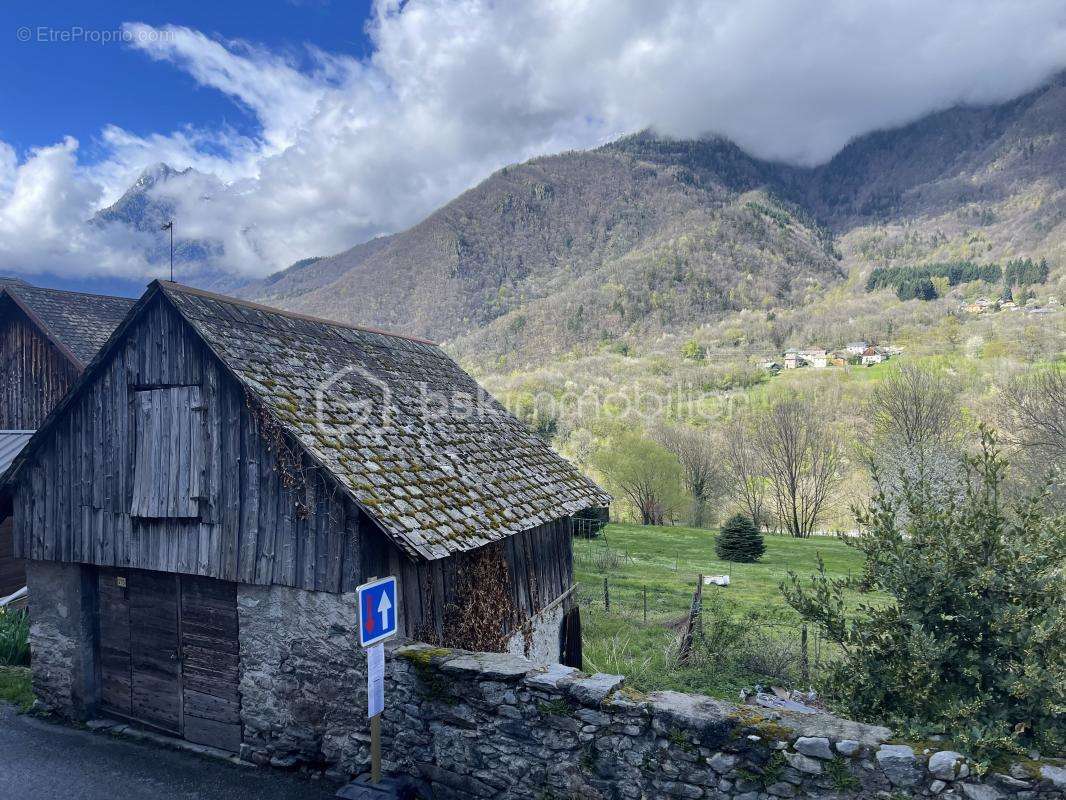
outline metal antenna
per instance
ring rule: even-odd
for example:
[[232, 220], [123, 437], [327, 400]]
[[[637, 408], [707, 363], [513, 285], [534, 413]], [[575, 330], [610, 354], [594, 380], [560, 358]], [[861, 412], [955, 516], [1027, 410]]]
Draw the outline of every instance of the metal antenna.
[[170, 230], [170, 281], [174, 282], [174, 224], [172, 219], [162, 226], [161, 230]]

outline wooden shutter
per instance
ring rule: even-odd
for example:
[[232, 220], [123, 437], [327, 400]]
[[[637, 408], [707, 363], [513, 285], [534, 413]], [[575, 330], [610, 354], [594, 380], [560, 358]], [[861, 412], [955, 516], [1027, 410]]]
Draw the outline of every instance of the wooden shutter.
[[148, 518], [194, 518], [199, 516], [205, 441], [200, 386], [182, 386], [170, 388], [134, 392], [135, 438], [133, 497], [131, 511], [132, 516]]

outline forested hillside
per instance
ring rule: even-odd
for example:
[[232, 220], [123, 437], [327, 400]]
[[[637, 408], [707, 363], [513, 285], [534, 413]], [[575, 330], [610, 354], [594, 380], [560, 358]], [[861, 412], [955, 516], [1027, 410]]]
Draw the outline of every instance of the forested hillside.
[[[861, 137], [823, 166], [811, 169], [759, 161], [724, 139], [673, 141], [642, 132], [592, 151], [563, 153], [504, 168], [412, 228], [329, 257], [309, 259], [242, 290], [247, 296], [306, 312], [403, 331], [448, 343], [462, 357], [480, 370], [533, 366], [566, 354], [581, 356], [605, 347], [633, 349], [662, 334], [682, 335], [746, 309], [789, 319], [790, 312], [832, 296], [865, 317], [863, 288], [872, 269], [921, 268], [926, 264], [967, 261], [979, 266], [1025, 258], [1048, 264], [1045, 289], [1060, 291], [1066, 254], [1063, 130], [1066, 126], [1066, 79], [1060, 78], [1047, 87], [998, 107], [947, 109], [906, 126]], [[771, 353], [783, 344], [804, 345], [804, 325], [773, 325], [774, 335], [744, 344]], [[886, 323], [868, 320], [840, 336], [886, 334]], [[935, 299], [924, 284], [908, 296]], [[950, 285], [958, 302], [967, 288]], [[881, 303], [875, 311], [892, 314], [894, 309]]]

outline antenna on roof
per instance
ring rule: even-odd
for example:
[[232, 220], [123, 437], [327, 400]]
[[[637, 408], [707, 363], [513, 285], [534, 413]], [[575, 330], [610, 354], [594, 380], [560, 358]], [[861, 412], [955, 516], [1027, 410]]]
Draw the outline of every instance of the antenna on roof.
[[173, 234], [174, 224], [172, 219], [160, 227], [163, 230], [170, 230], [170, 281], [174, 282], [174, 232]]

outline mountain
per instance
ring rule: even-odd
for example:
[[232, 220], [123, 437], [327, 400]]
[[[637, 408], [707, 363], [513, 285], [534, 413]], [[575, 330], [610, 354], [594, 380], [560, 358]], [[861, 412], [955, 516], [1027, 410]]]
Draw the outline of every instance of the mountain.
[[1056, 280], [1065, 261], [1066, 76], [1043, 88], [1000, 106], [950, 108], [899, 128], [861, 136], [821, 167], [805, 168], [758, 160], [723, 138], [678, 142], [642, 132], [589, 152], [567, 152], [504, 168], [406, 231], [364, 243], [332, 257], [310, 259], [240, 290], [248, 297], [302, 311], [406, 332], [448, 342], [470, 361], [513, 366], [608, 342], [687, 330], [739, 309], [796, 309], [877, 265], [917, 264], [950, 259], [999, 260], [1028, 256], [1048, 258]]
[[[176, 217], [177, 206], [172, 198], [182, 183], [186, 186], [195, 181], [210, 189], [221, 190], [222, 184], [215, 179], [191, 168], [176, 170], [164, 163], [158, 163], [145, 169], [135, 182], [115, 203], [95, 213], [89, 223], [98, 226], [118, 224], [149, 235], [154, 242], [145, 254], [148, 261], [154, 264], [168, 264], [170, 256], [170, 233], [162, 230], [162, 226]], [[176, 265], [192, 268], [198, 274], [208, 270], [224, 256], [224, 248], [220, 241], [182, 237], [178, 226], [174, 242], [174, 260]], [[211, 198], [201, 187], [201, 197], [205, 202]]]
[[341, 254], [294, 267], [241, 291], [257, 300], [335, 318], [401, 330], [440, 340], [450, 340], [495, 325], [505, 332], [501, 347], [537, 357], [587, 341], [638, 330], [657, 330], [730, 309], [801, 302], [807, 294], [844, 277], [826, 232], [801, 212], [759, 190], [761, 165], [727, 142], [717, 140], [700, 144], [736, 167], [699, 176], [673, 163], [654, 164], [617, 149], [566, 153], [503, 169], [407, 231], [361, 244]]

